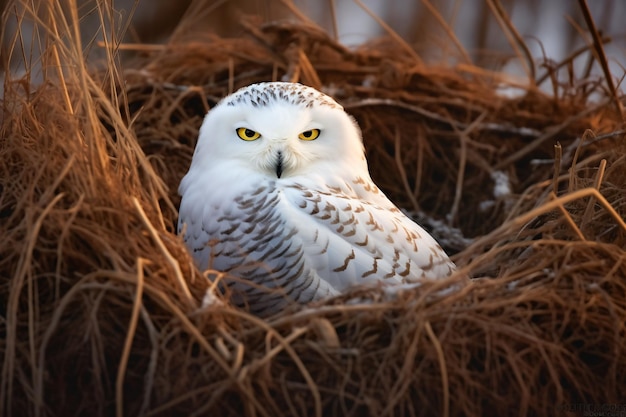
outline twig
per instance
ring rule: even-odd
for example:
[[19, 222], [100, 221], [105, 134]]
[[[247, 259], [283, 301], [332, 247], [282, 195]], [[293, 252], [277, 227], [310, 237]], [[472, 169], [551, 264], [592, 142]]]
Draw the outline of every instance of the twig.
[[316, 88], [320, 89], [323, 85], [321, 80], [314, 66], [311, 62], [302, 48], [298, 47], [297, 50], [297, 57], [298, 66], [301, 70], [303, 74], [306, 79], [307, 84]]
[[401, 139], [398, 127], [396, 128], [395, 135], [395, 141], [394, 158], [401, 177], [405, 192], [407, 196], [410, 200], [412, 205], [416, 211], [420, 210], [419, 204], [414, 194], [411, 190], [401, 157]]
[[333, 38], [336, 41], [338, 41], [339, 33], [338, 29], [337, 20], [336, 9], [335, 0], [328, 0], [329, 2], [329, 8], [331, 16], [331, 22], [332, 26]]
[[[588, 203], [582, 218], [581, 225], [584, 228], [590, 221], [593, 214], [594, 209], [595, 201], [594, 197], [591, 197]], [[595, 178], [593, 187], [599, 191], [604, 175], [607, 163], [606, 159], [602, 159]]]
[[183, 275], [178, 262], [171, 254], [159, 236], [158, 232], [152, 225], [136, 197], [133, 197], [133, 202], [137, 210], [142, 221], [148, 230], [153, 239], [173, 269], [175, 278], [179, 285], [189, 304], [193, 304], [194, 301], [190, 291], [183, 277]]
[[[586, 239], [569, 212], [565, 209], [563, 205], [559, 205], [558, 208], [561, 213], [565, 219], [566, 222], [574, 232], [581, 241], [586, 241]], [[558, 198], [556, 194], [551, 192], [548, 196], [553, 200]]]
[[602, 42], [601, 37], [597, 29], [593, 18], [587, 4], [586, 0], [578, 0], [579, 4], [586, 23], [591, 34], [592, 35], [594, 50], [602, 68], [608, 87], [613, 99], [616, 109], [622, 118], [623, 121], [624, 115], [623, 107], [614, 84]]
[[[530, 80], [534, 83], [535, 81], [535, 76], [536, 72], [532, 56], [526, 44], [521, 36], [517, 31], [506, 12], [502, 6], [499, 0], [487, 0], [487, 4], [492, 10], [499, 24], [508, 38], [512, 36], [515, 42], [509, 39], [509, 44], [517, 51], [518, 55], [522, 55], [525, 57], [526, 65], [529, 75]], [[522, 53], [519, 53], [518, 46], [522, 49]]]
[[[412, 381], [412, 376], [416, 368], [416, 358], [418, 350], [418, 345], [422, 338], [422, 329], [418, 327], [414, 331], [409, 344], [404, 353], [406, 358], [403, 362], [401, 367], [396, 373], [395, 379], [396, 380], [390, 390], [390, 393], [394, 393], [386, 400], [385, 408], [381, 411], [379, 415], [384, 416], [394, 415], [393, 411], [397, 409], [397, 405], [402, 402], [402, 397], [405, 396], [408, 389]], [[428, 323], [426, 321], [424, 328]]]
[[552, 180], [553, 186], [553, 192], [555, 196], [558, 195], [558, 180], [560, 172], [561, 167], [562, 155], [562, 148], [561, 144], [557, 140], [557, 144], [554, 147], [555, 156], [554, 160], [553, 181]]
[[116, 417], [123, 417], [123, 384], [131, 348], [137, 326], [140, 309], [142, 305], [142, 300], [144, 281], [144, 273], [143, 268], [145, 260], [140, 257], [137, 261], [137, 275], [136, 292], [125, 341], [118, 367], [115, 390], [116, 408]]
[[572, 159], [571, 165], [569, 169], [569, 177], [568, 192], [572, 192], [576, 188], [575, 173], [575, 168], [583, 145], [589, 136], [596, 137], [593, 131], [589, 129], [586, 129], [578, 143]]
[[467, 64], [471, 64], [471, 59], [467, 53], [467, 52], [450, 26], [442, 16], [440, 12], [435, 8], [429, 0], [421, 0], [421, 3], [426, 7], [446, 33], [461, 54], [464, 60]]
[[311, 19], [304, 13], [294, 4], [293, 0], [279, 0], [296, 18], [309, 25], [314, 27], [319, 28], [319, 26], [316, 22]]
[[465, 130], [461, 131], [455, 130], [459, 137], [460, 143], [460, 147], [459, 164], [454, 199], [448, 218], [449, 223], [453, 224], [456, 217], [461, 200], [465, 175], [465, 171], [467, 162], [467, 152], [468, 147], [467, 144], [469, 140], [469, 133], [473, 131], [487, 115], [487, 112], [482, 112]]
[[152, 348], [144, 379], [145, 382], [143, 399], [141, 407], [137, 415], [141, 416], [145, 416], [151, 404], [150, 399], [154, 384], [155, 384], [155, 376], [157, 368], [157, 363], [159, 355], [159, 334], [154, 324], [151, 319], [150, 315], [144, 307], [141, 307], [141, 313], [145, 327], [146, 326]]
[[120, 43], [116, 45], [111, 45], [107, 42], [101, 41], [97, 41], [95, 45], [101, 48], [122, 51], [152, 52], [160, 52], [166, 49], [169, 46], [165, 44], [158, 44], [136, 43], [128, 42]]
[[443, 405], [443, 411], [442, 416], [447, 417], [449, 416], [450, 400], [450, 394], [448, 376], [444, 352], [442, 348], [441, 343], [437, 338], [429, 322], [427, 320], [424, 324], [425, 329], [437, 353], [440, 371], [442, 379]]
[[228, 1], [229, 0], [216, 0], [212, 2], [194, 1], [190, 2], [183, 15], [169, 37], [169, 44], [174, 43], [178, 41], [189, 28], [194, 26], [197, 22], [202, 22], [204, 25], [208, 16]]
[[71, 101], [67, 85], [63, 71], [64, 65], [63, 67], [58, 48], [60, 42], [56, 42], [62, 37], [59, 34], [56, 22], [57, 20], [54, 16], [53, 4], [52, 2], [47, 4], [49, 5], [48, 11], [50, 18], [50, 37], [52, 38], [50, 48], [60, 81], [59, 84], [63, 93], [63, 97], [68, 111], [71, 115], [74, 115], [75, 111]]
[[424, 161], [424, 155], [427, 150], [424, 143], [425, 142], [424, 138], [426, 134], [423, 126], [418, 124], [416, 135], [417, 139], [416, 154], [415, 177], [413, 192], [415, 196], [419, 195], [419, 190], [421, 189], [423, 173]]
[[234, 89], [234, 84], [235, 66], [234, 61], [232, 57], [229, 57], [228, 60], [228, 94], [232, 94], [235, 90]]
[[[15, 363], [12, 359], [15, 355], [17, 336], [17, 313], [23, 287], [25, 282], [29, 295], [28, 299], [29, 321], [31, 321], [34, 301], [34, 294], [32, 294], [33, 277], [31, 275], [32, 261], [39, 235], [44, 223], [44, 219], [48, 216], [56, 204], [65, 197], [65, 193], [60, 193], [46, 206], [32, 226], [31, 233], [28, 237], [28, 243], [25, 250], [20, 256], [17, 266], [17, 270], [10, 283], [8, 300], [6, 302], [6, 315], [5, 340], [6, 345], [2, 369], [2, 396], [6, 392], [9, 399], [13, 389], [12, 385]], [[38, 373], [33, 372], [33, 378], [36, 382], [34, 389], [35, 415], [39, 416], [44, 407], [43, 396], [43, 377], [38, 379]], [[35, 329], [33, 323], [29, 323], [29, 359], [35, 363]]]
[[353, 0], [357, 4], [384, 29], [387, 34], [399, 44], [418, 64], [422, 65], [423, 61], [413, 48], [401, 37], [387, 23], [374, 13], [360, 0]]

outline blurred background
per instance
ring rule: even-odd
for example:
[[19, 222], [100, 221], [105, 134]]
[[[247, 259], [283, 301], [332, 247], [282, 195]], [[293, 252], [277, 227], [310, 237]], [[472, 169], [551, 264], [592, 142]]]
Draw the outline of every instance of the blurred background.
[[[309, 19], [347, 46], [356, 47], [394, 33], [412, 46], [427, 63], [452, 65], [469, 63], [489, 70], [502, 71], [523, 83], [532, 78], [510, 31], [496, 11], [500, 8], [525, 43], [538, 69], [534, 79], [541, 77], [541, 66], [556, 66], [592, 44], [578, 1], [568, 0], [261, 0], [109, 0], [117, 13], [103, 17], [97, 6], [97, 0], [60, 0], [68, 4], [78, 3], [82, 41], [88, 58], [95, 63], [105, 55], [97, 42], [113, 31], [124, 34], [122, 42], [156, 44], [168, 42], [181, 19], [185, 20], [185, 30], [211, 33], [224, 37], [236, 37], [244, 33], [240, 23], [242, 16], [255, 15], [266, 21], [301, 18]], [[6, 24], [3, 31], [1, 58], [5, 73], [8, 69], [14, 78], [24, 72], [26, 67], [37, 68], [37, 57], [45, 47], [39, 38], [35, 23], [38, 17], [45, 22], [48, 1], [35, 0], [28, 2], [1, 0], [0, 4]], [[626, 2], [621, 0], [593, 0], [588, 2], [594, 19], [602, 34], [611, 38], [604, 47], [616, 84], [620, 86], [626, 68]], [[564, 67], [565, 75], [575, 79], [587, 78], [588, 73], [602, 75], [599, 67], [592, 59], [588, 48]], [[103, 20], [114, 23], [107, 25], [106, 35], [101, 29]], [[28, 3], [33, 10], [26, 13], [21, 3]], [[34, 70], [32, 81], [38, 79]]]

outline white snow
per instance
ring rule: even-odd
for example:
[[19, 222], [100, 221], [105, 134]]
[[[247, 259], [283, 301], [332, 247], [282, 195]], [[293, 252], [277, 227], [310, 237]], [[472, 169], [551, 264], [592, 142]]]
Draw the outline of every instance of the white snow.
[[510, 182], [508, 174], [499, 170], [491, 172], [491, 176], [495, 184], [494, 185], [493, 194], [496, 199], [501, 199], [508, 196], [512, 194]]

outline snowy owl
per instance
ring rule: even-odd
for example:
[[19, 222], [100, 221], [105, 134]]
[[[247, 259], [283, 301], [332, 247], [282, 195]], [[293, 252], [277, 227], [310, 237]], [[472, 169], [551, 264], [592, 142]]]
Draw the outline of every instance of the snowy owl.
[[404, 283], [424, 277], [438, 278], [450, 275], [455, 267], [438, 243], [424, 230], [401, 212], [377, 187], [370, 177], [359, 127], [335, 100], [313, 88], [296, 83], [270, 82], [248, 85], [222, 100], [205, 116], [189, 170], [178, 187], [182, 198], [179, 214], [178, 230], [201, 270], [211, 269], [228, 273], [227, 285], [236, 304], [247, 304], [254, 312], [277, 312], [291, 302], [305, 303], [341, 293], [355, 285], [375, 282]]

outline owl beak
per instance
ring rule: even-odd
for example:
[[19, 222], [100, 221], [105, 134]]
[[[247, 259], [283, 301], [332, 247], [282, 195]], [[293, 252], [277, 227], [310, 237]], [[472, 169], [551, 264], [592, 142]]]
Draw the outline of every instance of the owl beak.
[[277, 177], [280, 178], [282, 174], [283, 170], [283, 157], [282, 152], [279, 151], [277, 154], [276, 171]]

